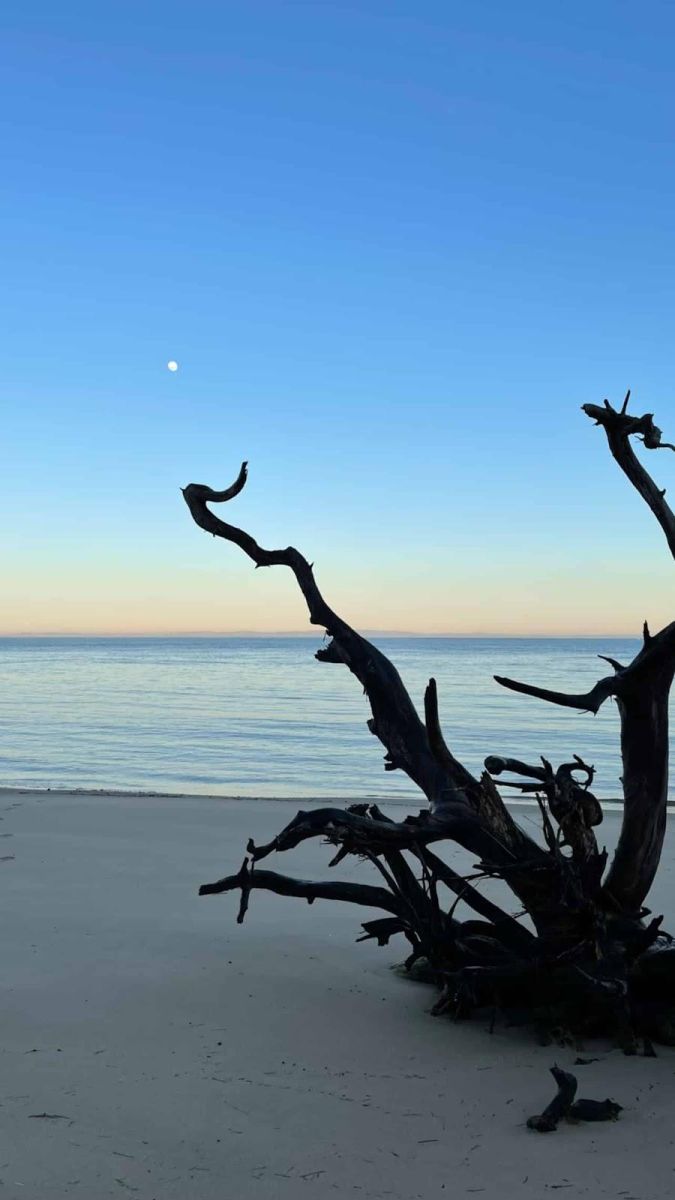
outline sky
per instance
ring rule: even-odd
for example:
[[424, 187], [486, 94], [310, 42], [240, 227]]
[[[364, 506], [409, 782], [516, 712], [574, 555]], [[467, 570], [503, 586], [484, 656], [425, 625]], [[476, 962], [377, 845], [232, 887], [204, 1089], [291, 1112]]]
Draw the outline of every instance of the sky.
[[[309, 627], [302, 599], [285, 569], [256, 572], [238, 550], [193, 526], [179, 489], [193, 480], [224, 488], [249, 459], [249, 484], [221, 514], [269, 547], [295, 545], [308, 556], [328, 601], [360, 629], [467, 634], [635, 634], [646, 616], [655, 628], [672, 618], [673, 565], [655, 521], [609, 456], [603, 434], [579, 410], [584, 402], [619, 401], [631, 386], [635, 412], [649, 411], [674, 441], [675, 196], [673, 45], [675, 6], [668, 2], [493, 0], [311, 2], [244, 0], [87, 3], [4, 0], [0, 14], [0, 255], [0, 397], [4, 523], [0, 634], [302, 631]], [[675, 456], [665, 451], [644, 456], [661, 487], [674, 478]]]

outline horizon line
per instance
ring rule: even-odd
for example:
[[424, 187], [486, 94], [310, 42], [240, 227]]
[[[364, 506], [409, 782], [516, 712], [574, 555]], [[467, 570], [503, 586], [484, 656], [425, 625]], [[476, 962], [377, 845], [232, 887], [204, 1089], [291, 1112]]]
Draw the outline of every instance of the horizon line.
[[[285, 637], [322, 638], [329, 635], [320, 633], [318, 626], [316, 630], [232, 630], [151, 632], [147, 631], [110, 632], [100, 631], [66, 631], [60, 630], [9, 632], [0, 631], [0, 639], [28, 640], [42, 638], [86, 638], [116, 639], [151, 638], [163, 639], [184, 638], [280, 638]], [[544, 632], [530, 633], [474, 631], [469, 632], [366, 629], [355, 631], [367, 637], [473, 639], [471, 638], [514, 640], [525, 639], [576, 639], [580, 640], [603, 639], [640, 640], [642, 634], [621, 632]]]

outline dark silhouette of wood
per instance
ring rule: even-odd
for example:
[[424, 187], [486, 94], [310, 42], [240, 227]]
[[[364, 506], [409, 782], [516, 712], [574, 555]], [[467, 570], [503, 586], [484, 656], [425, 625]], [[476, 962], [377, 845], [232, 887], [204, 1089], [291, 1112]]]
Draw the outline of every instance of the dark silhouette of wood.
[[[395, 667], [381, 651], [358, 633], [326, 603], [315, 580], [313, 566], [296, 548], [265, 550], [248, 533], [216, 516], [207, 505], [233, 500], [247, 483], [246, 462], [234, 483], [222, 492], [194, 483], [182, 491], [194, 521], [206, 531], [240, 547], [258, 568], [283, 564], [292, 571], [306, 602], [311, 623], [323, 627], [331, 640], [315, 654], [320, 662], [346, 665], [361, 683], [372, 709], [368, 727], [385, 748], [384, 770], [403, 770], [422, 792], [427, 803], [419, 813], [394, 822], [374, 804], [301, 811], [268, 845], [250, 845], [240, 871], [199, 889], [201, 895], [240, 892], [239, 922], [243, 920], [253, 889], [306, 899], [344, 901], [384, 911], [388, 916], [365, 921], [362, 938], [383, 945], [402, 934], [412, 948], [405, 965], [441, 988], [433, 1012], [465, 1016], [481, 1008], [526, 1011], [538, 1028], [613, 1032], [627, 1052], [636, 1052], [638, 1036], [675, 1043], [675, 945], [644, 906], [660, 861], [666, 825], [668, 770], [668, 698], [675, 671], [675, 621], [652, 636], [645, 622], [641, 650], [627, 666], [601, 654], [613, 670], [586, 693], [566, 693], [496, 675], [501, 686], [555, 704], [595, 713], [608, 698], [615, 698], [620, 713], [623, 799], [622, 830], [611, 865], [596, 836], [603, 808], [591, 789], [595, 770], [576, 755], [555, 768], [546, 758], [532, 765], [510, 756], [489, 755], [478, 778], [455, 757], [442, 732], [436, 682], [429, 680], [422, 721]], [[621, 408], [584, 404], [583, 411], [604, 429], [612, 456], [654, 513], [675, 558], [675, 514], [633, 450], [630, 438], [638, 438], [647, 450], [668, 448], [650, 413], [637, 418], [628, 413], [629, 392]], [[350, 854], [369, 861], [380, 878], [377, 885], [299, 880], [257, 867], [269, 854], [286, 852], [314, 837], [334, 846], [333, 867]], [[498, 789], [512, 788], [537, 798], [541, 815], [541, 839], [535, 840], [518, 826]], [[515, 915], [482, 895], [479, 884], [488, 877], [502, 880], [518, 900], [521, 911]], [[471, 873], [461, 876], [437, 852], [445, 841], [456, 842], [478, 859]], [[463, 921], [457, 916], [460, 902], [476, 915]]]
[[559, 1122], [569, 1114], [576, 1094], [577, 1086], [577, 1081], [574, 1075], [555, 1066], [550, 1069], [557, 1086], [557, 1092], [553, 1099], [542, 1113], [529, 1118], [527, 1122], [528, 1127], [538, 1132], [552, 1132], [556, 1130]]
[[574, 1075], [555, 1066], [550, 1069], [557, 1086], [556, 1094], [551, 1102], [541, 1114], [531, 1117], [527, 1121], [528, 1128], [541, 1133], [554, 1132], [562, 1119], [572, 1122], [593, 1122], [616, 1121], [623, 1107], [609, 1098], [601, 1101], [585, 1098], [575, 1099], [577, 1088], [577, 1081]]

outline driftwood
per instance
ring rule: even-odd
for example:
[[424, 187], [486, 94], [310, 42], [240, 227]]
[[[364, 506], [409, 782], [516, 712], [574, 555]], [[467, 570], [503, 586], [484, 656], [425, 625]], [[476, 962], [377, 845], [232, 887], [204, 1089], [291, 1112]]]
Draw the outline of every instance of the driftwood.
[[529, 1118], [527, 1122], [527, 1127], [539, 1133], [554, 1132], [563, 1119], [572, 1122], [593, 1122], [616, 1121], [622, 1109], [621, 1105], [608, 1098], [601, 1101], [585, 1098], [575, 1099], [577, 1088], [577, 1081], [574, 1075], [555, 1066], [550, 1069], [557, 1086], [557, 1091], [553, 1099], [542, 1113]]
[[557, 1092], [553, 1099], [542, 1113], [529, 1118], [527, 1122], [528, 1127], [538, 1132], [550, 1132], [555, 1131], [560, 1121], [569, 1114], [576, 1094], [577, 1082], [575, 1076], [555, 1066], [551, 1068], [551, 1072], [557, 1085]]
[[[641, 649], [629, 664], [607, 659], [611, 670], [587, 692], [569, 694], [499, 676], [500, 685], [554, 704], [596, 713], [607, 699], [615, 699], [620, 713], [623, 799], [622, 831], [612, 862], [596, 840], [603, 807], [591, 790], [594, 769], [577, 756], [556, 767], [544, 758], [532, 765], [510, 756], [489, 755], [479, 777], [457, 760], [442, 733], [435, 680], [428, 681], [422, 720], [391, 661], [330, 608], [318, 588], [312, 566], [296, 548], [265, 550], [248, 533], [222, 520], [207, 506], [236, 498], [247, 482], [246, 462], [234, 483], [223, 491], [192, 483], [182, 492], [194, 521], [208, 533], [239, 546], [258, 568], [280, 565], [290, 568], [306, 601], [310, 622], [324, 629], [331, 640], [315, 654], [319, 662], [345, 665], [363, 686], [373, 712], [367, 726], [384, 748], [384, 768], [404, 771], [426, 797], [423, 811], [394, 822], [372, 804], [301, 811], [268, 845], [249, 844], [242, 870], [201, 888], [201, 895], [239, 891], [241, 922], [253, 890], [262, 889], [282, 896], [345, 901], [384, 911], [386, 916], [365, 921], [363, 938], [383, 944], [402, 934], [411, 948], [406, 964], [437, 980], [441, 995], [433, 1011], [465, 1016], [477, 1009], [527, 1011], [539, 1028], [614, 1032], [627, 1052], [635, 1052], [638, 1035], [675, 1044], [675, 945], [644, 905], [659, 864], [666, 827], [668, 768], [668, 697], [675, 670], [675, 621], [653, 635], [645, 622]], [[633, 450], [631, 439], [638, 438], [649, 451], [667, 447], [650, 413], [639, 417], [628, 414], [628, 395], [621, 409], [587, 404], [582, 410], [603, 429], [613, 457], [654, 514], [675, 558], [675, 514]], [[351, 854], [369, 861], [378, 875], [377, 885], [299, 880], [257, 867], [260, 861], [316, 837], [335, 849], [332, 867]], [[540, 805], [543, 845], [517, 825], [501, 793], [506, 787], [535, 796]], [[517, 900], [518, 917], [489, 900], [479, 891], [482, 878], [501, 878]], [[474, 872], [463, 878], [439, 854], [444, 840], [457, 843], [477, 859]], [[471, 920], [458, 919], [459, 901], [476, 914]]]

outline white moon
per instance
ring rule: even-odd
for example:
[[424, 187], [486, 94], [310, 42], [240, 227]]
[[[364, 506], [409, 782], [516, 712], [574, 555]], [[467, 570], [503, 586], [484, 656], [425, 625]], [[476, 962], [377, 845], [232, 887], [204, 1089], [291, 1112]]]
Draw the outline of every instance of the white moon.
[[178, 363], [174, 360], [170, 360], [167, 364], [168, 371], [175, 372], [178, 370]]

